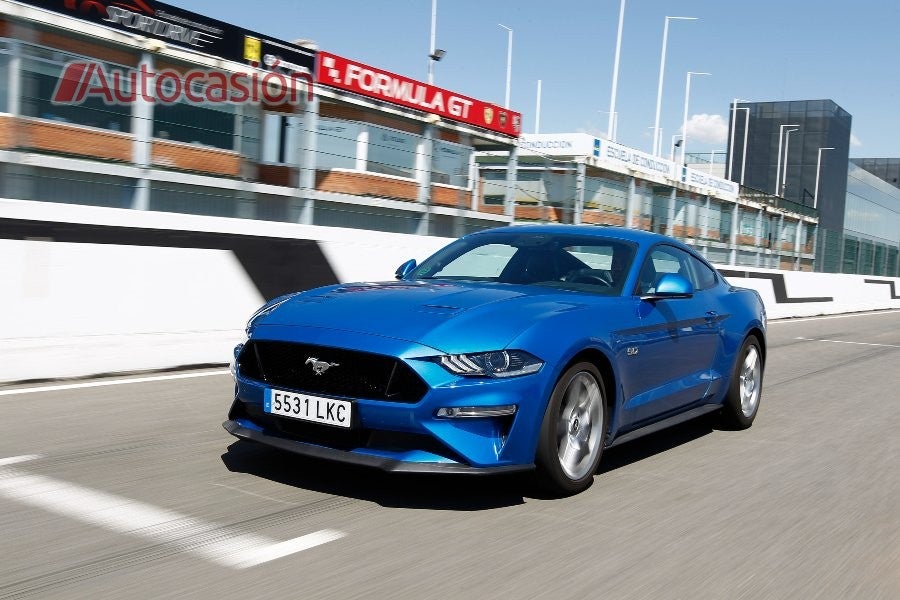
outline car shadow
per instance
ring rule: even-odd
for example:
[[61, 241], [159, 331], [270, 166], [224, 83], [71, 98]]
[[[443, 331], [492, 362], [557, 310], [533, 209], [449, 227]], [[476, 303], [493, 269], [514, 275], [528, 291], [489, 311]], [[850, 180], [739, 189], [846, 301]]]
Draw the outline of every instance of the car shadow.
[[[374, 502], [384, 507], [396, 508], [458, 511], [477, 511], [508, 507], [523, 504], [526, 498], [548, 500], [560, 497], [543, 491], [535, 482], [531, 473], [478, 476], [450, 474], [433, 474], [387, 473], [377, 469], [329, 462], [292, 454], [260, 444], [244, 441], [234, 441], [220, 458], [228, 471], [243, 473], [293, 487], [339, 496]], [[592, 485], [602, 485], [603, 474], [625, 467], [703, 437], [714, 431], [713, 419], [702, 417], [606, 450]]]
[[228, 446], [221, 459], [228, 470], [247, 474], [290, 486], [328, 494], [370, 501], [385, 507], [398, 508], [459, 511], [479, 511], [524, 504], [522, 492], [528, 478], [520, 474], [483, 476], [395, 473], [386, 473], [377, 469], [329, 462], [292, 454], [252, 442], [237, 441]]
[[663, 453], [712, 433], [715, 429], [715, 419], [709, 415], [705, 415], [687, 422], [676, 425], [655, 433], [641, 437], [609, 449], [605, 452], [597, 473], [598, 476], [627, 466], [658, 454]]

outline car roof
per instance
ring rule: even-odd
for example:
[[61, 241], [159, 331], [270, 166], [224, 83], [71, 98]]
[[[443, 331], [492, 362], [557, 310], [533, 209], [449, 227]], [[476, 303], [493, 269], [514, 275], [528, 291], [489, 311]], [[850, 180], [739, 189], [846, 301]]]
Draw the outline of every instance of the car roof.
[[541, 225], [515, 225], [484, 230], [470, 234], [466, 237], [492, 233], [514, 232], [518, 233], [549, 234], [557, 235], [564, 234], [570, 235], [574, 234], [601, 237], [633, 242], [646, 245], [664, 241], [681, 247], [685, 246], [673, 238], [656, 233], [621, 227], [585, 225], [543, 224]]

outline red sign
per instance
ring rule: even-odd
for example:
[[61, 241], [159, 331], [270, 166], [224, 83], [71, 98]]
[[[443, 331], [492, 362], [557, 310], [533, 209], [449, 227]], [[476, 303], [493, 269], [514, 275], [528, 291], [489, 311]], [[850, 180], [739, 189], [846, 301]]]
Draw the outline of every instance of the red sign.
[[517, 138], [521, 132], [521, 114], [499, 106], [481, 101], [434, 86], [325, 52], [319, 51], [315, 80], [321, 84], [350, 91], [369, 97], [438, 115], [442, 117], [480, 127]]

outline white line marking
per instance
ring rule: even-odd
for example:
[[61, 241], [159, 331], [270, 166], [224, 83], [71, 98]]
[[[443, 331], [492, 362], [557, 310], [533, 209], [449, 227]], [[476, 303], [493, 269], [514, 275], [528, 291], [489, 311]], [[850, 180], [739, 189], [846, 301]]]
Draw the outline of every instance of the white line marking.
[[295, 503], [288, 502], [246, 490], [236, 487], [220, 483], [212, 483], [212, 485], [219, 487], [225, 488], [230, 490], [235, 491], [255, 497], [278, 503], [284, 504], [290, 506], [295, 506]]
[[149, 382], [212, 376], [230, 374], [229, 370], [219, 370], [217, 371], [169, 375], [151, 376], [122, 379], [89, 382], [70, 384], [52, 385], [37, 387], [20, 388], [16, 389], [0, 391], [0, 396], [34, 393], [66, 390], [107, 386]]
[[132, 535], [148, 539], [154, 543], [164, 543], [229, 568], [241, 569], [254, 566], [342, 538], [346, 535], [341, 531], [323, 530], [282, 542], [277, 542], [258, 535], [233, 532], [216, 525], [147, 504], [39, 475], [33, 475], [5, 465], [23, 462], [40, 457], [32, 455], [0, 459], [0, 496], [118, 533]]
[[769, 325], [778, 324], [787, 324], [811, 321], [869, 316], [873, 316], [898, 313], [900, 310], [888, 310], [884, 311], [875, 311], [863, 312], [835, 315], [820, 316], [816, 317], [794, 318], [773, 319], [769, 321]]
[[900, 348], [900, 345], [885, 344], [873, 343], [869, 343], [849, 341], [840, 340], [820, 339], [800, 337], [796, 337], [795, 340], [813, 341], [822, 342], [837, 343], [859, 345], [882, 347]]
[[0, 467], [38, 459], [41, 455], [21, 455], [23, 456], [9, 457], [0, 459]]

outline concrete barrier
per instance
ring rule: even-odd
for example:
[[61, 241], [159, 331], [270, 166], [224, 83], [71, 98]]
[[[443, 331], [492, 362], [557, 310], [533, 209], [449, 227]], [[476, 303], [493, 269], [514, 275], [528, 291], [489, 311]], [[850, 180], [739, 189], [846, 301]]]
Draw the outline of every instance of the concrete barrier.
[[[246, 319], [264, 300], [288, 291], [339, 282], [391, 280], [396, 267], [409, 258], [424, 259], [450, 240], [443, 238], [269, 222], [0, 199], [0, 282], [0, 382], [56, 378], [228, 362], [234, 341], [240, 339]], [[771, 319], [900, 307], [900, 278], [776, 271], [723, 265], [721, 269], [732, 283], [760, 291]]]

